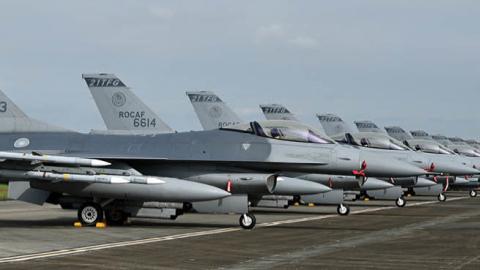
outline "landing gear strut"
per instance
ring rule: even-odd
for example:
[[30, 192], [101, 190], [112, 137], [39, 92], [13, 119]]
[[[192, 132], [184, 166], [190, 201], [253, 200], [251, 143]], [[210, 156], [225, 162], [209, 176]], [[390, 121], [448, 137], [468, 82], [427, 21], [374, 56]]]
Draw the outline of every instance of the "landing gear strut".
[[246, 214], [241, 215], [239, 220], [240, 226], [244, 229], [252, 229], [255, 227], [256, 223], [256, 219], [254, 215], [249, 213], [244, 213]]
[[444, 193], [440, 193], [437, 197], [438, 201], [443, 202], [445, 202], [447, 198], [447, 197]]
[[350, 213], [350, 209], [348, 205], [347, 205], [342, 204], [338, 205], [337, 209], [337, 213], [342, 216], [345, 216], [349, 214]]
[[399, 207], [404, 207], [406, 205], [406, 201], [403, 196], [398, 198], [397, 199], [395, 202], [396, 206]]
[[88, 226], [95, 226], [97, 222], [98, 222], [102, 221], [103, 217], [103, 210], [101, 206], [99, 204], [91, 202], [89, 202], [84, 204], [79, 208], [78, 213], [78, 218], [83, 225]]
[[473, 197], [472, 198], [477, 196], [477, 191], [475, 190], [470, 190], [469, 195], [471, 196], [469, 197]]
[[107, 222], [108, 225], [124, 225], [126, 222], [128, 218], [127, 214], [124, 212], [120, 210], [112, 209], [114, 210], [106, 210], [105, 213], [105, 218]]

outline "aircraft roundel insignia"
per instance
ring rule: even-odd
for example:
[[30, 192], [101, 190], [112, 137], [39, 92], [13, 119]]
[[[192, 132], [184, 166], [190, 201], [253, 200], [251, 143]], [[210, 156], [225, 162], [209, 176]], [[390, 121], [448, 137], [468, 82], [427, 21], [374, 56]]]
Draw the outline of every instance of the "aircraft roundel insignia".
[[30, 144], [30, 140], [27, 138], [21, 138], [17, 139], [14, 143], [14, 147], [17, 148], [22, 148], [26, 147]]
[[123, 106], [126, 102], [126, 95], [121, 92], [117, 92], [113, 94], [112, 98], [112, 102], [114, 106], [119, 107]]
[[217, 106], [214, 106], [209, 109], [209, 115], [214, 118], [219, 118], [222, 114], [223, 112], [221, 107]]

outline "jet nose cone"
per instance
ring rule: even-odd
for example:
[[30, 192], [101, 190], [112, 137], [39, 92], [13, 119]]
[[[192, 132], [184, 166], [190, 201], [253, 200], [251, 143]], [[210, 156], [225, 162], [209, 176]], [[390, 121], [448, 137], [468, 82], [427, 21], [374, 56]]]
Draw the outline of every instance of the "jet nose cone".
[[293, 178], [281, 176], [277, 178], [277, 183], [273, 193], [277, 195], [300, 195], [315, 194], [327, 192], [332, 190], [332, 189], [322, 184], [317, 183], [310, 181]]
[[460, 163], [451, 162], [439, 161], [435, 161], [435, 167], [434, 172], [460, 176], [465, 175], [475, 175], [480, 173], [480, 171], [474, 168], [471, 168], [467, 166]]
[[393, 186], [394, 185], [383, 180], [372, 178], [368, 178], [362, 186], [362, 190], [369, 190], [384, 189], [389, 188]]
[[393, 158], [386, 158], [368, 158], [370, 159], [365, 161], [368, 163], [366, 170], [365, 168], [365, 173], [367, 176], [386, 177], [403, 177], [425, 175], [426, 171], [405, 161], [403, 161]]

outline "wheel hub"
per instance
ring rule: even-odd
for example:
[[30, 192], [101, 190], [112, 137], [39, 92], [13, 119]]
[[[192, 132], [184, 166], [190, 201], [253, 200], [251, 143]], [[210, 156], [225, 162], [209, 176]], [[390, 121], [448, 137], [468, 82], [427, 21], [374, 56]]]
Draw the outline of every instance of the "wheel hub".
[[242, 223], [246, 226], [250, 226], [252, 223], [252, 219], [247, 215], [243, 215], [243, 221]]
[[82, 211], [82, 218], [83, 218], [85, 222], [91, 223], [95, 221], [96, 220], [98, 215], [97, 211], [94, 207], [88, 206], [89, 207], [85, 207]]

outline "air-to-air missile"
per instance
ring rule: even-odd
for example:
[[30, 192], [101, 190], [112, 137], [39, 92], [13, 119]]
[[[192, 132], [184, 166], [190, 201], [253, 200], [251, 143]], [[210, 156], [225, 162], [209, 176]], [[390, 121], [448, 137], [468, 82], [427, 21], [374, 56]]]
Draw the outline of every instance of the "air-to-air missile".
[[110, 163], [102, 160], [85, 158], [71, 157], [52, 155], [45, 155], [30, 153], [26, 153], [10, 152], [0, 151], [0, 160], [10, 160], [29, 161], [35, 163], [48, 163], [70, 165], [81, 166], [102, 167], [111, 165]]

